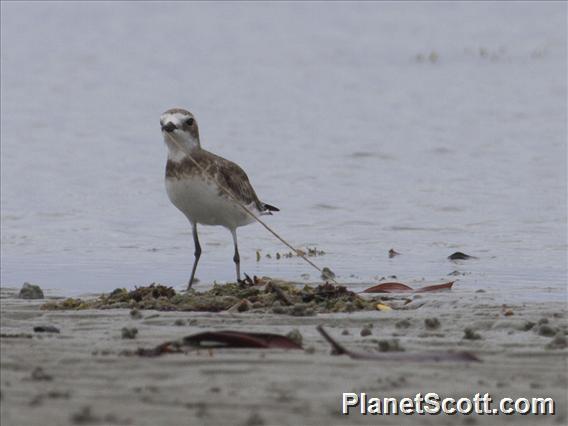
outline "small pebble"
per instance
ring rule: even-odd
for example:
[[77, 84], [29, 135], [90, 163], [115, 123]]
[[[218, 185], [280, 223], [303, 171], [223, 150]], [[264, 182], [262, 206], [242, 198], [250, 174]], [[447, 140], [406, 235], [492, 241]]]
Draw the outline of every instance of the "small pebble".
[[523, 331], [528, 331], [532, 329], [532, 328], [537, 324], [531, 321], [526, 321], [523, 326]]
[[559, 334], [557, 334], [554, 339], [545, 346], [546, 349], [565, 349], [568, 345], [567, 339], [565, 335]]
[[[296, 316], [312, 316], [316, 315], [316, 314], [314, 310], [311, 306], [312, 305], [302, 303], [298, 303], [291, 307], [292, 308], [286, 311], [291, 315]], [[274, 308], [273, 311], [274, 313]]]
[[295, 343], [298, 344], [301, 348], [303, 341], [303, 337], [299, 330], [297, 329], [293, 329], [293, 330], [288, 333], [287, 333], [286, 337], [287, 337]]
[[424, 320], [425, 326], [428, 329], [438, 329], [440, 326], [441, 325], [439, 320], [437, 318], [433, 317], [434, 318], [427, 318]]
[[50, 333], [60, 333], [60, 331], [57, 327], [48, 325], [46, 326], [35, 326], [33, 329], [34, 332], [39, 332], [39, 333], [43, 332]]
[[447, 257], [450, 260], [460, 260], [475, 259], [475, 257], [468, 255], [462, 252], [456, 252]]
[[141, 313], [138, 309], [132, 309], [130, 312], [130, 317], [133, 319], [141, 319], [143, 317]]
[[121, 331], [122, 338], [125, 339], [135, 339], [138, 333], [138, 329], [133, 327], [132, 328], [124, 327], [123, 327]]
[[350, 335], [350, 333], [348, 329], [344, 329], [341, 334], [344, 335]]
[[401, 347], [399, 342], [396, 338], [391, 340], [380, 340], [378, 341], [379, 351], [382, 352], [397, 352], [404, 351], [404, 348]]
[[175, 326], [184, 326], [186, 325], [186, 321], [182, 319], [176, 319], [174, 323]]
[[281, 305], [279, 306], [273, 306], [272, 309], [272, 313], [277, 314], [286, 314], [287, 312], [287, 310], [283, 307]]
[[403, 319], [395, 323], [395, 327], [400, 329], [403, 328], [408, 328], [411, 326], [411, 322], [407, 319]]
[[31, 375], [31, 379], [35, 381], [49, 381], [53, 380], [53, 377], [45, 372], [42, 367], [37, 367], [32, 371]]
[[462, 338], [469, 340], [478, 340], [482, 338], [480, 334], [476, 333], [473, 329], [469, 328], [466, 328], [464, 331], [464, 337]]
[[360, 335], [363, 337], [371, 335], [372, 333], [371, 329], [367, 327], [363, 327], [360, 333]]
[[551, 337], [555, 335], [556, 335], [556, 329], [546, 324], [544, 324], [540, 326], [538, 330], [538, 334], [542, 336]]
[[389, 258], [392, 258], [398, 255], [400, 255], [400, 253], [391, 248], [388, 253]]
[[28, 282], [25, 282], [22, 287], [19, 293], [18, 297], [22, 299], [44, 299], [44, 294], [41, 288]]

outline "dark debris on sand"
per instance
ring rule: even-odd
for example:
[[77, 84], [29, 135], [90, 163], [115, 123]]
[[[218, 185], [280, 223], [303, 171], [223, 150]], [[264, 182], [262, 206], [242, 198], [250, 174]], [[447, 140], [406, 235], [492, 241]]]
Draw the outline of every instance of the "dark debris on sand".
[[110, 309], [114, 308], [133, 309], [151, 309], [165, 311], [192, 311], [215, 312], [227, 311], [236, 312], [267, 312], [292, 315], [313, 315], [318, 313], [349, 312], [375, 309], [380, 298], [372, 297], [363, 297], [342, 286], [338, 286], [327, 283], [316, 286], [305, 285], [301, 286], [294, 283], [264, 277], [239, 283], [215, 284], [209, 291], [193, 291], [178, 293], [173, 288], [154, 283], [148, 286], [135, 288], [134, 290], [118, 289], [94, 299], [78, 299], [70, 298], [60, 301], [50, 301], [41, 307], [46, 310]]
[[22, 287], [18, 295], [19, 298], [24, 299], [44, 299], [44, 294], [41, 288], [37, 285], [32, 284], [25, 282]]

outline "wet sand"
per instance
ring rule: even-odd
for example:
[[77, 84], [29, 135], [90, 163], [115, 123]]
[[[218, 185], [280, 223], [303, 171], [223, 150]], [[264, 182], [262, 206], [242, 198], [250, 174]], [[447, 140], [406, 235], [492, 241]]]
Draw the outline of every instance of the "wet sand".
[[[68, 311], [44, 311], [39, 308], [46, 300], [19, 300], [15, 289], [1, 289], [1, 422], [3, 426], [20, 425], [124, 424], [137, 425], [291, 425], [412, 424], [429, 425], [462, 424], [566, 424], [567, 349], [561, 347], [567, 331], [566, 302], [509, 304], [506, 310], [487, 293], [456, 294], [452, 293], [420, 295], [425, 304], [418, 309], [318, 315], [307, 317], [268, 314], [141, 311], [142, 317], [134, 320], [127, 309]], [[467, 416], [360, 416], [355, 409], [348, 417], [340, 414], [342, 392], [361, 392], [380, 397], [413, 397], [418, 392], [435, 392], [444, 397], [471, 397], [476, 393], [489, 393], [495, 399], [503, 397], [553, 397], [556, 402], [557, 414], [553, 416], [483, 416], [474, 414]], [[283, 333], [296, 329], [302, 333], [305, 351], [257, 350], [240, 349], [204, 350], [146, 358], [120, 355], [122, 351], [155, 345], [201, 331], [224, 329]], [[315, 329], [321, 323], [339, 341], [352, 350], [378, 352], [379, 341], [396, 339], [407, 352], [434, 350], [469, 350], [479, 356], [483, 363], [412, 363], [363, 361], [330, 355], [330, 347]], [[139, 329], [136, 339], [122, 339], [120, 330], [125, 326]], [[50, 325], [60, 328], [60, 333], [34, 333], [33, 326]], [[481, 337], [476, 340], [464, 339], [466, 327]], [[439, 328], [427, 328], [426, 318], [437, 318]], [[362, 328], [370, 328], [371, 335], [361, 336]], [[560, 348], [550, 348], [552, 341]]]

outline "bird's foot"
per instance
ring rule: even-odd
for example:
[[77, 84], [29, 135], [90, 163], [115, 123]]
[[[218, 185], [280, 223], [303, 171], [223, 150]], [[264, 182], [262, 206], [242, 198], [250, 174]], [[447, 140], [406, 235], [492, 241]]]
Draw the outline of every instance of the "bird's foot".
[[253, 286], [254, 284], [254, 282], [248, 274], [244, 273], [245, 278], [243, 279], [238, 279], [237, 281], [240, 285], [245, 286]]
[[200, 281], [199, 279], [195, 277], [195, 278], [189, 280], [188, 285], [186, 289], [186, 291], [188, 291], [192, 289], [193, 284], [195, 284], [199, 282]]

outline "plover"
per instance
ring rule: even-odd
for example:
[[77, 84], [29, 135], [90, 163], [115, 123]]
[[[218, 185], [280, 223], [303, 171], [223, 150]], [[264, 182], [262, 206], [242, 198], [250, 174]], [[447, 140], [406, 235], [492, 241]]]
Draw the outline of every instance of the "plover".
[[192, 286], [201, 251], [197, 228], [197, 224], [223, 226], [231, 232], [234, 244], [234, 260], [236, 267], [236, 278], [240, 281], [240, 259], [237, 240], [237, 228], [251, 223], [255, 220], [238, 204], [243, 205], [255, 215], [267, 215], [280, 209], [260, 201], [243, 169], [236, 164], [201, 148], [198, 125], [193, 114], [184, 109], [174, 108], [163, 113], [160, 119], [162, 133], [168, 149], [168, 156], [165, 174], [166, 188], [170, 201], [190, 220], [195, 248], [195, 258], [189, 282], [188, 289]]

